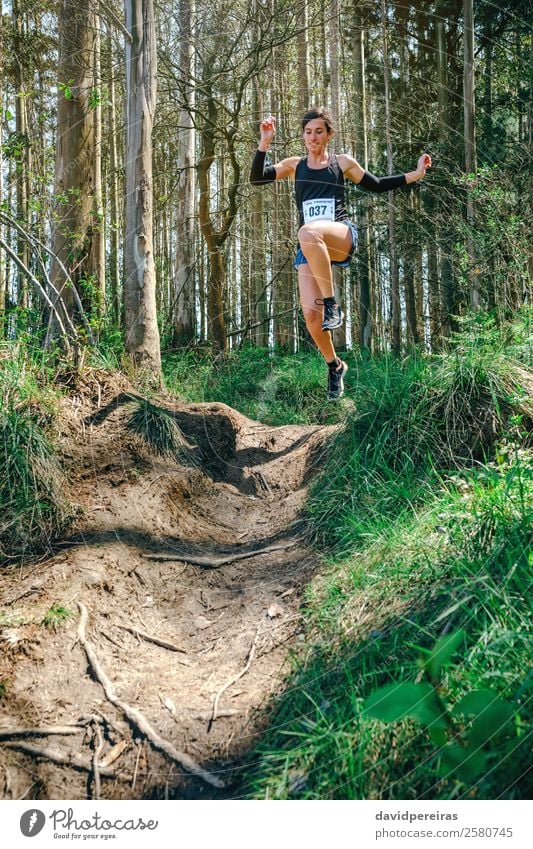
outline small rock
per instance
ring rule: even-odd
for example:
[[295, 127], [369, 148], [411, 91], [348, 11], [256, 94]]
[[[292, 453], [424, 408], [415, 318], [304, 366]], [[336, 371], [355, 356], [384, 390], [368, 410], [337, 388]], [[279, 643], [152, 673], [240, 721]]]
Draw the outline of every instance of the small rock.
[[198, 616], [192, 621], [197, 630], [202, 630], [210, 626], [212, 623], [211, 621], [202, 616]]
[[84, 582], [86, 586], [98, 586], [102, 584], [103, 578], [102, 574], [96, 570], [94, 571], [90, 571], [84, 574]]
[[278, 604], [274, 603], [269, 606], [267, 612], [267, 616], [271, 619], [275, 618], [284, 614], [284, 609]]

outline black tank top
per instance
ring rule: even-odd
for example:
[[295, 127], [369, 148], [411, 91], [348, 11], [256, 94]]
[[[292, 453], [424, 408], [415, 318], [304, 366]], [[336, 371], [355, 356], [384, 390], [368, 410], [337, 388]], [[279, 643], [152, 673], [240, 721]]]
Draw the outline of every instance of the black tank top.
[[299, 214], [299, 227], [305, 223], [304, 219], [303, 204], [307, 201], [334, 198], [334, 221], [343, 221], [349, 218], [345, 207], [344, 188], [344, 179], [342, 170], [339, 165], [336, 154], [330, 153], [328, 165], [319, 169], [308, 168], [307, 157], [301, 158], [295, 170], [295, 199]]

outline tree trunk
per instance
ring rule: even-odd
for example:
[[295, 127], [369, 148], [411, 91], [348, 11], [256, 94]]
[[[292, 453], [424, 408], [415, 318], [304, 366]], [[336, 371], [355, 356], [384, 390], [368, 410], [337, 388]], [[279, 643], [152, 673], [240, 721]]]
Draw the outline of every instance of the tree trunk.
[[[0, 250], [0, 340], [4, 339], [5, 331], [6, 285], [7, 280], [4, 253]], [[4, 115], [4, 94], [2, 85], [3, 77], [3, 52], [4, 48], [3, 41], [3, 0], [0, 0], [0, 112]], [[0, 165], [0, 203], [4, 203], [4, 169]], [[3, 121], [0, 121], [0, 151], [2, 148], [2, 131]], [[0, 238], [4, 237], [4, 227], [0, 220]]]
[[[371, 346], [372, 332], [372, 321], [369, 252], [369, 242], [368, 238], [369, 226], [368, 208], [366, 198], [359, 206], [357, 218], [358, 239], [357, 260], [357, 271], [359, 283], [359, 332], [357, 341], [361, 349], [369, 351]], [[365, 54], [365, 31], [362, 12], [356, 10], [354, 25], [355, 30], [353, 43], [355, 87], [357, 94], [354, 101], [355, 119], [355, 156], [362, 163], [364, 168], [368, 167], [367, 101]]]
[[117, 131], [115, 80], [115, 72], [113, 64], [113, 55], [111, 34], [108, 29], [109, 96], [108, 113], [109, 135], [109, 196], [110, 208], [109, 237], [110, 245], [109, 268], [110, 300], [111, 313], [117, 328], [122, 322], [122, 314], [119, 281], [120, 281], [120, 260], [119, 243], [120, 221], [121, 217], [119, 203], [119, 166], [117, 146]]
[[[24, 40], [24, 27], [23, 14], [18, 0], [13, 0], [12, 15], [14, 34], [13, 42], [14, 46], [16, 94], [15, 103], [16, 132], [19, 140], [19, 149], [16, 168], [16, 191], [17, 207], [16, 216], [24, 228], [28, 226], [29, 179], [29, 161], [30, 151], [28, 131], [25, 70], [26, 62]], [[26, 276], [18, 270], [18, 286], [17, 299], [18, 305], [24, 309], [28, 307], [28, 290]], [[17, 254], [28, 268], [30, 258], [28, 243], [23, 237], [19, 236], [17, 240]]]
[[297, 36], [298, 76], [298, 105], [299, 117], [303, 116], [310, 105], [310, 84], [309, 51], [308, 16], [308, 0], [304, 0], [299, 7], [298, 14], [298, 22], [301, 28]]
[[[297, 341], [297, 335], [295, 325], [295, 310], [296, 304], [294, 282], [295, 276], [292, 266], [294, 247], [291, 238], [294, 214], [292, 202], [292, 185], [285, 181], [277, 181], [274, 186], [275, 194], [273, 213], [273, 241], [274, 245], [272, 269], [273, 276], [272, 295], [272, 309], [275, 341], [278, 346], [287, 351], [294, 351]], [[286, 62], [282, 58], [283, 50], [279, 49], [274, 56], [275, 78], [276, 83], [273, 94], [274, 114], [280, 117], [280, 128], [277, 134], [282, 147], [287, 140], [286, 131], [290, 121], [286, 92], [283, 88], [283, 81], [286, 77]], [[305, 105], [300, 103], [302, 116], [309, 103], [306, 99]]]
[[[256, 325], [252, 335], [257, 346], [266, 347], [268, 343], [268, 287], [265, 253], [266, 249], [264, 213], [264, 194], [263, 187], [252, 188], [251, 231], [250, 249], [251, 253], [251, 278], [250, 282], [254, 306], [253, 315], [253, 324]], [[263, 93], [263, 88], [258, 77], [254, 76], [252, 83], [252, 119], [255, 126], [259, 126], [264, 112]], [[259, 30], [259, 3], [255, 2], [256, 21], [254, 27], [254, 48], [256, 49], [260, 37]], [[257, 145], [254, 139], [251, 151], [252, 158]]]
[[[464, 61], [463, 84], [465, 169], [467, 174], [476, 175], [475, 106], [474, 67], [474, 29], [473, 0], [464, 0], [463, 6], [464, 28]], [[466, 248], [469, 262], [470, 304], [473, 309], [479, 309], [481, 300], [476, 268], [476, 256], [474, 238], [475, 214], [475, 207], [472, 193], [467, 186], [466, 212], [467, 216], [467, 231]]]
[[[92, 90], [95, 30], [95, 18], [93, 6], [67, 0], [60, 0], [59, 19], [59, 60], [58, 79], [63, 83], [58, 93], [58, 110], [54, 199], [55, 203], [52, 242], [54, 252], [69, 271], [85, 308], [90, 309], [93, 304], [90, 286], [92, 272], [93, 236], [94, 150], [94, 111], [89, 104], [89, 95]], [[51, 267], [51, 280], [61, 294], [69, 315], [76, 319], [76, 301], [70, 286], [66, 285], [59, 263], [53, 260]]]
[[100, 316], [104, 315], [106, 301], [105, 250], [105, 218], [103, 200], [102, 167], [102, 91], [101, 58], [101, 38], [100, 34], [101, 18], [97, 11], [94, 17], [95, 32], [94, 45], [94, 76], [93, 91], [95, 96], [93, 110], [94, 108], [94, 191], [92, 265], [98, 294], [97, 306]]
[[193, 341], [195, 336], [195, 280], [194, 276], [195, 176], [194, 162], [195, 158], [195, 133], [193, 115], [195, 96], [194, 86], [190, 82], [194, 64], [194, 22], [196, 8], [195, 0], [184, 0], [180, 4], [180, 27], [181, 35], [180, 58], [180, 68], [183, 103], [180, 112], [180, 131], [178, 163], [179, 173], [177, 195], [178, 210], [177, 251], [176, 261], [174, 337], [177, 344], [187, 344]]
[[[396, 238], [396, 222], [394, 198], [393, 192], [389, 192], [388, 203], [389, 235], [391, 315], [391, 349], [397, 356], [400, 352], [401, 344], [400, 285]], [[381, 0], [382, 24], [382, 39], [385, 92], [385, 131], [388, 171], [389, 175], [393, 175], [393, 164], [390, 115], [390, 71], [389, 66], [386, 21], [386, 5], [385, 0]]]
[[433, 353], [439, 349], [442, 336], [440, 324], [441, 307], [440, 302], [438, 271], [438, 261], [436, 240], [430, 235], [427, 245], [428, 261], [428, 283], [429, 305], [430, 341], [430, 350]]
[[125, 322], [126, 350], [137, 367], [156, 383], [160, 381], [161, 367], [159, 334], [156, 310], [156, 279], [153, 252], [153, 234], [152, 129], [156, 98], [156, 47], [153, 4], [152, 0], [125, 0], [126, 26], [131, 38], [126, 40], [126, 88], [127, 106], [126, 129], [126, 229]]
[[[202, 136], [202, 156], [198, 165], [198, 181], [200, 193], [199, 212], [200, 224], [206, 243], [209, 260], [207, 305], [208, 309], [208, 330], [215, 352], [225, 351], [227, 346], [225, 321], [223, 305], [223, 291], [225, 274], [223, 253], [223, 241], [216, 232], [211, 219], [209, 206], [210, 198], [210, 185], [209, 172], [214, 161], [215, 151], [211, 127], [215, 126], [216, 120], [205, 127]], [[210, 100], [210, 107], [211, 113], [215, 108], [214, 101]]]

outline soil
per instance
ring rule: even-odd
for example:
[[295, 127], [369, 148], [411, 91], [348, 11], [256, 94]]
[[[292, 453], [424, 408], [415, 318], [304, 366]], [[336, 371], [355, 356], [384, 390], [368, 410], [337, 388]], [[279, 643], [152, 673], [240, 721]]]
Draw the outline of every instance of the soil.
[[[267, 721], [269, 710], [290, 670], [289, 655], [306, 645], [300, 610], [305, 588], [320, 565], [320, 556], [306, 541], [300, 513], [309, 483], [334, 428], [321, 426], [272, 427], [253, 422], [224, 404], [182, 405], [165, 397], [153, 402], [171, 412], [187, 441], [180, 460], [155, 454], [126, 425], [133, 409], [129, 385], [98, 376], [62, 401], [61, 444], [71, 498], [82, 507], [75, 525], [47, 556], [5, 568], [2, 572], [0, 634], [1, 655], [0, 680], [5, 683], [5, 695], [0, 700], [0, 795], [7, 799], [62, 799], [231, 798], [241, 764]], [[140, 712], [156, 734], [193, 761], [206, 773], [196, 776], [177, 759], [163, 752], [122, 708], [125, 703]], [[115, 703], [109, 699], [79, 636], [80, 603], [89, 611], [85, 636], [114, 691]], [[69, 734], [25, 735], [22, 730], [74, 726]], [[45, 626], [42, 621], [53, 604], [71, 613]], [[111, 760], [109, 777], [91, 768], [96, 749], [100, 766]], [[22, 748], [31, 744], [40, 754]]]

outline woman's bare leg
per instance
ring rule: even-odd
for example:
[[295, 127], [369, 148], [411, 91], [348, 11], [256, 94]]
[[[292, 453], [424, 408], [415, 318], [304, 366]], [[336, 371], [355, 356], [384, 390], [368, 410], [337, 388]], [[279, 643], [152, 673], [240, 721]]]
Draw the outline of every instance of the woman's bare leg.
[[331, 265], [331, 261], [343, 261], [348, 257], [352, 248], [352, 235], [349, 227], [345, 223], [322, 220], [310, 223], [302, 226], [298, 232], [298, 237], [302, 252], [307, 260], [314, 279], [318, 288], [317, 298], [334, 297], [333, 277]]
[[315, 304], [315, 300], [323, 297], [320, 289], [308, 264], [303, 264], [298, 267], [298, 278], [301, 306], [308, 331], [327, 363], [330, 363], [337, 359], [330, 332], [322, 330], [323, 311], [322, 307]]

